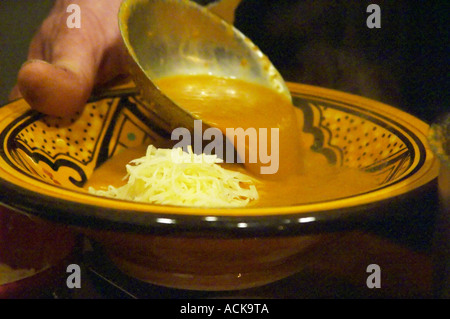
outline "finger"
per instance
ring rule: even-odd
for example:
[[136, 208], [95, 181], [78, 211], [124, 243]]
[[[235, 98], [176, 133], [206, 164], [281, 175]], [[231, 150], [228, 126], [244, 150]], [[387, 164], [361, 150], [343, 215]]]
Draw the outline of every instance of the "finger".
[[[40, 37], [38, 33], [32, 40], [29, 47], [28, 54], [28, 60], [39, 59], [44, 59], [42, 42]], [[10, 101], [22, 98], [22, 94], [21, 93], [18, 85], [16, 80], [16, 83], [10, 92], [8, 98]]]
[[58, 18], [48, 19], [44, 24], [40, 32], [30, 46], [29, 60], [23, 65], [18, 74], [17, 85], [21, 94], [33, 108], [43, 113], [58, 116], [69, 116], [81, 110], [89, 97], [95, 82], [95, 78], [102, 60], [102, 56], [107, 48], [107, 44], [102, 37], [102, 32], [98, 30], [96, 19], [86, 19], [85, 27], [80, 29], [67, 29], [61, 21], [65, 16]]
[[43, 113], [56, 116], [70, 116], [81, 110], [89, 97], [92, 87], [93, 80], [81, 76], [78, 70], [74, 71], [64, 65], [58, 64], [51, 64], [41, 60], [29, 60], [20, 70], [18, 76], [18, 87], [20, 92], [27, 102], [35, 109]]
[[8, 97], [9, 100], [11, 101], [21, 98], [22, 96], [20, 92], [19, 88], [16, 84], [11, 91]]

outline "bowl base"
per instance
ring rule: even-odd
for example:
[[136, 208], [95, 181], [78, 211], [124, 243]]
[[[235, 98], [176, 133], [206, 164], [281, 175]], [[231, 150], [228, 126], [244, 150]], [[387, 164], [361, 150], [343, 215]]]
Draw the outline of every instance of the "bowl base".
[[116, 267], [125, 274], [140, 281], [159, 286], [175, 289], [209, 291], [227, 291], [248, 289], [258, 287], [275, 282], [290, 276], [298, 272], [303, 268], [300, 256], [293, 256], [287, 259], [281, 264], [265, 269], [258, 271], [217, 274], [204, 274], [186, 273], [166, 272], [146, 267], [110, 254], [109, 257]]
[[308, 235], [294, 237], [266, 238], [248, 238], [236, 239], [172, 237], [103, 232], [90, 232], [90, 237], [99, 244], [107, 257], [118, 270], [130, 277], [140, 281], [165, 287], [186, 290], [219, 291], [241, 290], [260, 286], [274, 282], [292, 275], [302, 270], [309, 262], [311, 252], [333, 238], [330, 234]]

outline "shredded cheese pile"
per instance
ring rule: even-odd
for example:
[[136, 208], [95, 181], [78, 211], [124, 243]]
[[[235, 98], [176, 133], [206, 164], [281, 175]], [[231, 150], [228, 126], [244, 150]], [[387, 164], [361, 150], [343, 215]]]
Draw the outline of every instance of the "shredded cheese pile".
[[129, 178], [126, 184], [118, 188], [111, 185], [105, 190], [96, 190], [90, 186], [89, 192], [97, 195], [127, 200], [157, 204], [199, 207], [242, 207], [259, 198], [254, 179], [244, 174], [222, 168], [219, 164], [223, 161], [215, 155], [195, 154], [190, 147], [186, 153], [181, 148], [171, 149], [160, 149], [150, 145], [144, 157], [132, 161], [126, 166], [127, 172], [125, 179]]

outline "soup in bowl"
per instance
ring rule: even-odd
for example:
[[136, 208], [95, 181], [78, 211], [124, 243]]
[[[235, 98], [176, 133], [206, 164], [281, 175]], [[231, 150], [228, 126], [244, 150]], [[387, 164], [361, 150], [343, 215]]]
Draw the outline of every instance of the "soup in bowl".
[[[271, 95], [263, 88], [224, 79], [205, 79], [200, 76], [187, 81], [175, 78], [157, 83], [178, 103], [186, 105], [183, 92], [192, 97], [192, 92], [198, 93], [197, 102], [203, 95], [233, 96], [231, 104], [222, 110], [217, 102], [192, 110], [201, 119], [207, 117], [226, 138], [213, 149], [224, 161], [217, 164], [229, 174], [238, 173], [251, 180], [258, 195], [247, 199], [240, 193], [233, 197], [244, 198], [243, 204], [227, 206], [223, 204], [193, 205], [180, 201], [159, 203], [155, 196], [140, 201], [130, 197], [116, 197], [116, 191], [132, 183], [127, 166], [134, 168], [138, 165], [129, 161], [145, 157], [150, 146], [159, 149], [171, 149], [179, 143], [186, 132], [166, 132], [148, 119], [156, 116], [132, 86], [119, 87], [92, 98], [83, 111], [70, 118], [56, 118], [36, 113], [21, 99], [0, 108], [0, 133], [1, 137], [0, 166], [1, 201], [23, 212], [56, 222], [67, 224], [98, 242], [113, 262], [125, 273], [141, 280], [165, 286], [186, 289], [219, 290], [239, 289], [257, 286], [283, 278], [301, 270], [316, 247], [328, 241], [340, 240], [337, 231], [355, 228], [370, 220], [386, 220], [397, 211], [388, 209], [390, 203], [415, 195], [437, 176], [438, 163], [426, 143], [427, 124], [400, 110], [372, 100], [327, 89], [292, 83], [288, 84], [293, 100]], [[234, 134], [234, 148], [219, 148], [231, 138], [227, 128], [242, 129], [247, 139], [239, 146], [239, 136]], [[195, 141], [200, 141], [200, 154], [214, 139], [201, 139], [192, 131], [189, 141], [195, 151]], [[251, 129], [255, 130], [258, 143], [251, 143]], [[247, 190], [251, 187], [238, 180], [242, 189]], [[159, 177], [144, 187], [156, 185]], [[166, 171], [163, 176], [171, 176], [172, 171]], [[115, 191], [98, 193], [99, 189]], [[260, 134], [267, 128], [268, 135]]]

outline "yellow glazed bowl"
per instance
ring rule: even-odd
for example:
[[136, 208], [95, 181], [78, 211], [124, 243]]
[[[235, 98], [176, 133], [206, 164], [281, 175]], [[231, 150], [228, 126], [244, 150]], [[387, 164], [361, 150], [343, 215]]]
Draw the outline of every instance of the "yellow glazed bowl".
[[339, 240], [332, 232], [354, 228], [373, 220], [387, 220], [398, 212], [394, 209], [388, 209], [392, 203], [400, 201], [421, 191], [437, 176], [438, 162], [428, 148], [426, 140], [428, 125], [413, 116], [390, 106], [357, 96], [322, 88], [290, 83], [289, 87], [295, 104], [304, 121], [303, 133], [313, 150], [322, 153], [333, 165], [355, 167], [366, 171], [383, 182], [370, 191], [328, 201], [278, 207], [221, 209], [207, 209], [152, 205], [97, 197], [80, 189], [97, 167], [126, 148], [147, 144], [158, 144], [169, 137], [146, 119], [153, 117], [133, 88], [125, 87], [109, 91], [90, 100], [83, 112], [72, 118], [55, 118], [36, 113], [21, 99], [0, 108], [0, 201], [17, 210], [53, 221], [70, 225], [99, 242], [113, 262], [125, 273], [142, 280], [166, 286], [187, 289], [222, 290], [248, 288], [271, 282], [297, 272], [307, 263], [308, 255], [318, 244], [328, 240]]

